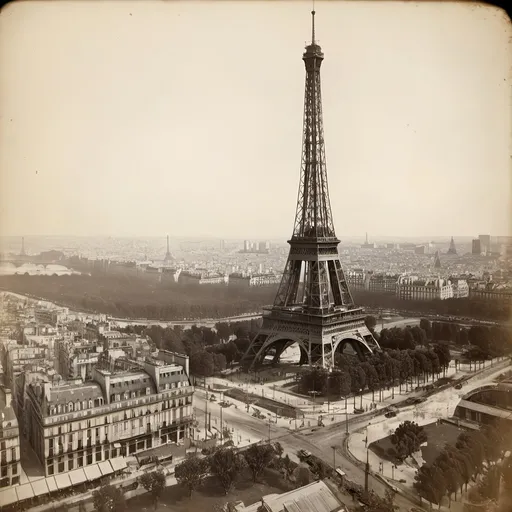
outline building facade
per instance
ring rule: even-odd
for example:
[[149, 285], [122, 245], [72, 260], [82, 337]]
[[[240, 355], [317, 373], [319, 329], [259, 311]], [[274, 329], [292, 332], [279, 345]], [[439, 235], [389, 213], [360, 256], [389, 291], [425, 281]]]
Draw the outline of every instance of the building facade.
[[444, 300], [449, 298], [453, 298], [453, 287], [451, 281], [439, 278], [431, 279], [418, 279], [411, 276], [401, 276], [398, 281], [397, 288], [397, 296], [402, 300]]
[[27, 437], [44, 468], [46, 476], [54, 475], [94, 464], [109, 459], [130, 455], [170, 443], [178, 443], [192, 436], [193, 411], [192, 407], [193, 391], [189, 378], [188, 356], [160, 350], [159, 359], [147, 358], [136, 368], [124, 370], [94, 368], [91, 380], [85, 383], [80, 379], [58, 383], [40, 382], [31, 384], [27, 391], [28, 398], [26, 407], [30, 409]]
[[20, 483], [21, 470], [20, 459], [20, 442], [18, 421], [11, 403], [11, 393], [9, 389], [2, 386], [0, 389], [0, 488], [13, 486]]

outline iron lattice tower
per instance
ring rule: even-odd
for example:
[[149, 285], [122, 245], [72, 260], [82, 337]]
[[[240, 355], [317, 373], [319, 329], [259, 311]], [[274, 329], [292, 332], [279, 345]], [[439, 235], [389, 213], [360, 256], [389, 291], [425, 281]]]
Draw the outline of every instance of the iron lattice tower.
[[164, 260], [164, 264], [167, 265], [171, 264], [174, 259], [174, 258], [171, 252], [170, 253], [169, 239], [169, 235], [167, 235], [167, 249], [166, 254]]
[[447, 252], [447, 254], [457, 255], [457, 252], [453, 236], [452, 235], [449, 248]]
[[365, 325], [363, 311], [354, 304], [342, 267], [338, 252], [339, 241], [336, 237], [330, 203], [327, 178], [322, 110], [320, 68], [325, 55], [315, 40], [315, 11], [312, 11], [312, 43], [306, 47], [303, 57], [306, 73], [302, 151], [300, 180], [293, 234], [289, 241], [290, 251], [281, 282], [273, 306], [264, 309], [262, 328], [243, 357], [242, 364], [250, 368], [263, 362], [269, 352], [273, 352], [273, 359], [276, 363], [283, 352], [290, 344], [298, 343], [301, 351], [301, 364], [328, 366], [332, 364], [336, 349], [347, 341], [360, 356], [379, 346]]

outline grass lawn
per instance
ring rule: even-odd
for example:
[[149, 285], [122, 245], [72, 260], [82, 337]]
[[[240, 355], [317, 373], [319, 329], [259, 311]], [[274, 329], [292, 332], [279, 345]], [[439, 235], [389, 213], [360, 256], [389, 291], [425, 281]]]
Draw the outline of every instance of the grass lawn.
[[281, 416], [291, 418], [301, 417], [302, 413], [299, 409], [289, 405], [281, 403], [266, 397], [262, 397], [252, 393], [245, 393], [242, 389], [234, 388], [224, 392], [225, 396], [244, 402], [249, 399], [253, 407], [257, 408], [260, 407], [275, 413], [276, 412]]
[[[189, 498], [187, 489], [179, 485], [166, 488], [157, 508], [157, 512], [188, 512], [192, 511], [203, 512], [209, 512], [215, 510], [215, 505], [222, 506], [229, 501], [243, 501], [246, 506], [260, 501], [262, 496], [275, 493], [279, 494], [297, 487], [286, 481], [273, 470], [266, 470], [255, 484], [252, 480], [249, 471], [245, 471], [243, 476], [239, 479], [232, 491], [226, 496], [216, 477], [208, 477], [200, 488]], [[146, 510], [150, 512], [154, 510], [149, 494], [144, 494], [128, 501], [128, 512], [137, 512]]]
[[[434, 422], [423, 427], [427, 436], [427, 445], [421, 448], [423, 458], [427, 464], [431, 464], [441, 452], [443, 448], [446, 444], [455, 445], [459, 435], [466, 430], [449, 423], [444, 423], [438, 424]], [[393, 457], [389, 455], [388, 450], [394, 447], [389, 436], [370, 444], [370, 449], [377, 455], [382, 458], [392, 462], [396, 462]]]

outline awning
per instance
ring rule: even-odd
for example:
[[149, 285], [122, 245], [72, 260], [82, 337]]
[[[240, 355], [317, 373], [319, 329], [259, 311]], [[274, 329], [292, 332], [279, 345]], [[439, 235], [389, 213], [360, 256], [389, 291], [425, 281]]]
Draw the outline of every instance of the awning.
[[32, 487], [35, 496], [40, 496], [49, 493], [48, 487], [46, 481], [46, 479], [42, 478], [42, 479], [34, 481], [31, 482]]
[[15, 488], [8, 488], [0, 492], [0, 506], [5, 506], [18, 502], [18, 498], [16, 493]]
[[117, 449], [120, 449], [121, 448], [121, 444], [119, 443], [114, 443], [113, 447]]
[[113, 471], [119, 471], [125, 469], [127, 466], [125, 459], [122, 457], [117, 457], [110, 460], [111, 465], [113, 469]]
[[95, 465], [87, 466], [84, 469], [84, 470], [88, 480], [91, 481], [100, 478], [102, 476], [97, 464], [93, 464]]
[[23, 485], [15, 487], [19, 502], [20, 501], [25, 500], [34, 497], [34, 493], [32, 487], [29, 483]]
[[53, 476], [51, 476], [46, 478], [46, 482], [49, 490], [49, 492], [53, 492], [57, 490], [59, 490], [58, 489], [57, 485]]
[[56, 475], [55, 474], [55, 479], [58, 489], [61, 490], [71, 486], [72, 484], [69, 477], [67, 473]]
[[112, 473], [113, 471], [112, 467], [109, 461], [108, 460], [106, 461], [100, 462], [99, 461], [98, 466], [102, 474], [102, 476], [105, 476]]
[[69, 471], [69, 476], [72, 483], [72, 485], [77, 485], [87, 481], [87, 478], [82, 468], [79, 468], [70, 472]]

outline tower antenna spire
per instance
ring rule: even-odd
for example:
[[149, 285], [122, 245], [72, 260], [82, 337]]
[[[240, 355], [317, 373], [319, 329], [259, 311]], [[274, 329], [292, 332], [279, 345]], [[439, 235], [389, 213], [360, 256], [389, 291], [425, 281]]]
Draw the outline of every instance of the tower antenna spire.
[[313, 1], [313, 10], [311, 11], [312, 17], [312, 44], [315, 44], [315, 12], [316, 14], [314, 7], [314, 0]]

